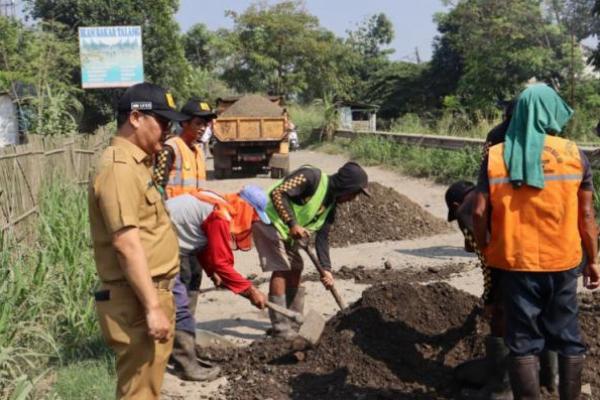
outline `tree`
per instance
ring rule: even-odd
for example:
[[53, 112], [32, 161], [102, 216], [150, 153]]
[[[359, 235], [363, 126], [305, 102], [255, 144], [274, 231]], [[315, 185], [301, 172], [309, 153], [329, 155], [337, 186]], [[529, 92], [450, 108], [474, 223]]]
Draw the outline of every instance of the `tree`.
[[381, 46], [386, 46], [390, 44], [394, 37], [394, 31], [392, 23], [384, 13], [380, 13], [367, 18], [359, 25], [355, 31], [348, 31], [348, 43], [356, 50], [366, 58], [372, 59], [384, 55], [390, 54], [394, 51], [390, 49], [383, 50]]
[[448, 14], [438, 16], [438, 23], [441, 28], [442, 35], [437, 42], [436, 53], [443, 50], [445, 54], [434, 54], [434, 60], [441, 61], [455, 60], [460, 69], [454, 70], [454, 75], [460, 74], [456, 89], [463, 105], [480, 109], [490, 108], [498, 98], [512, 97], [521, 90], [523, 83], [533, 77], [554, 83], [557, 87], [566, 82], [573, 69], [581, 70], [581, 61], [574, 66], [570, 51], [570, 39], [562, 27], [544, 18], [539, 0], [507, 0], [500, 2], [493, 0], [465, 0], [459, 2]]
[[393, 53], [394, 49], [384, 49], [384, 47], [390, 44], [394, 37], [394, 32], [393, 25], [384, 13], [379, 13], [366, 18], [360, 23], [354, 31], [348, 31], [348, 38], [346, 42], [350, 47], [359, 57], [356, 61], [353, 69], [353, 73], [356, 77], [357, 83], [352, 97], [360, 99], [368, 95], [370, 82], [378, 72], [387, 68], [389, 63], [389, 55]]
[[545, 0], [545, 8], [555, 23], [564, 27], [568, 33], [573, 35], [577, 43], [593, 34], [599, 32], [600, 26], [600, 22], [593, 14], [594, 7], [596, 0]]
[[192, 26], [183, 36], [183, 44], [186, 57], [193, 67], [198, 67], [211, 72], [222, 71], [233, 50], [230, 37], [230, 31], [223, 29], [214, 32], [209, 30], [205, 25], [200, 23]]
[[433, 107], [432, 100], [426, 83], [428, 68], [428, 64], [418, 64], [398, 61], [389, 63], [384, 69], [378, 71], [371, 77], [366, 93], [365, 100], [381, 106], [377, 115], [387, 119], [394, 119], [405, 113], [423, 113], [424, 111]]
[[[597, 69], [600, 69], [600, 42], [592, 53], [589, 60]], [[594, 19], [596, 23], [600, 23], [600, 0], [595, 0], [594, 6], [592, 10], [592, 14]], [[592, 34], [600, 35], [600, 28], [595, 28]]]
[[16, 99], [21, 111], [27, 110], [28, 130], [34, 133], [52, 135], [76, 132], [77, 122], [82, 110], [81, 104], [76, 97], [81, 94], [81, 90], [71, 84], [70, 75], [63, 73], [76, 67], [79, 61], [76, 44], [62, 41], [55, 32], [63, 32], [66, 28], [58, 23], [47, 23], [32, 27], [27, 27], [12, 19], [0, 16], [0, 90], [10, 91]]
[[234, 27], [230, 38], [234, 50], [228, 66], [224, 72], [223, 79], [231, 86], [241, 92], [266, 92], [283, 95], [293, 98], [309, 99], [315, 96], [322, 97], [327, 90], [337, 91], [348, 86], [349, 78], [343, 65], [347, 60], [333, 58], [346, 53], [342, 43], [330, 32], [320, 27], [316, 17], [308, 13], [300, 1], [290, 0], [271, 5], [263, 2], [253, 4], [241, 14], [230, 11], [226, 13], [233, 19]]
[[[191, 69], [186, 60], [178, 26], [173, 17], [179, 5], [178, 0], [155, 0], [151, 1], [135, 0], [25, 0], [31, 17], [44, 21], [57, 21], [67, 26], [68, 30], [58, 33], [66, 41], [77, 45], [77, 28], [81, 26], [108, 25], [138, 25], [142, 26], [145, 79], [173, 90], [179, 99], [189, 96], [185, 83]], [[121, 92], [120, 90], [103, 90], [101, 91], [86, 91], [82, 98], [86, 113], [82, 128], [89, 130], [112, 119], [113, 115], [113, 102]], [[72, 76], [72, 83], [79, 86], [80, 74], [78, 68], [64, 72]]]

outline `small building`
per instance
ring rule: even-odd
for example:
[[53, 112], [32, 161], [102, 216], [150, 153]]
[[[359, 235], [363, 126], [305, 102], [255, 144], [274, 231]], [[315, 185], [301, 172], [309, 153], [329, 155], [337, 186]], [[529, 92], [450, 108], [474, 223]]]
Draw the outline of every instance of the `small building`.
[[365, 103], [353, 102], [337, 102], [336, 106], [339, 117], [339, 128], [343, 130], [362, 131], [376, 131], [376, 114], [379, 107], [375, 105]]
[[7, 92], [0, 92], [0, 147], [11, 145], [15, 145], [19, 143], [19, 133], [18, 112], [17, 107], [11, 95]]

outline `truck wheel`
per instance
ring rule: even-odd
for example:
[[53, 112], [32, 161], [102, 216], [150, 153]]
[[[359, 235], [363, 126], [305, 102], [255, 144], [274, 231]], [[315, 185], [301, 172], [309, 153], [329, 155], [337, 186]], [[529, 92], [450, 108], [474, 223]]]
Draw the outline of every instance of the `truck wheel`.
[[285, 169], [272, 167], [270, 173], [271, 178], [274, 179], [279, 179], [283, 178], [286, 174], [284, 170]]
[[230, 169], [222, 168], [215, 168], [214, 173], [214, 174], [215, 179], [221, 180], [222, 179], [228, 179], [232, 177], [232, 172]]

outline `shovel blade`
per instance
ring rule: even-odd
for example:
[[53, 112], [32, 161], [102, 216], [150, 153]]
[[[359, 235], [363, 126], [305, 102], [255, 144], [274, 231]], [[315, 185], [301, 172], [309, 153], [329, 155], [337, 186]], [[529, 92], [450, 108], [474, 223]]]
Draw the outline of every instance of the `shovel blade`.
[[303, 338], [313, 345], [316, 345], [318, 342], [324, 329], [326, 321], [325, 320], [320, 313], [312, 309], [305, 314], [304, 318], [304, 322], [301, 326], [298, 333]]

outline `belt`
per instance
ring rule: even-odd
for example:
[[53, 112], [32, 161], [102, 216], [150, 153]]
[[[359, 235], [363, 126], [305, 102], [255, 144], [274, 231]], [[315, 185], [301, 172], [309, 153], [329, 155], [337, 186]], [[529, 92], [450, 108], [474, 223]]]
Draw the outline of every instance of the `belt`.
[[[172, 290], [175, 284], [175, 278], [153, 278], [152, 281], [153, 286], [158, 289], [165, 289]], [[103, 282], [103, 286], [111, 287], [109, 286], [118, 287], [130, 287], [129, 282], [125, 281], [114, 281], [112, 282]]]

